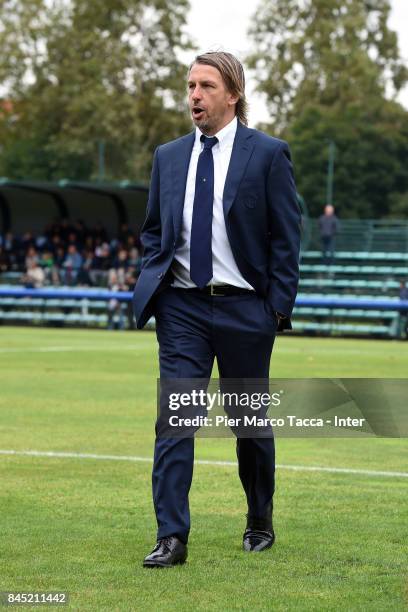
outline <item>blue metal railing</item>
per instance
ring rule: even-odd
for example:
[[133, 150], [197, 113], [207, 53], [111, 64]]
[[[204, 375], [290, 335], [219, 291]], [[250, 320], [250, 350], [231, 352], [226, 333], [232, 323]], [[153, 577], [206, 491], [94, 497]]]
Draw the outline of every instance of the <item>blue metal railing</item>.
[[[118, 301], [127, 302], [132, 299], [132, 292], [121, 292], [108, 290], [99, 288], [95, 289], [83, 288], [52, 288], [28, 289], [23, 287], [9, 286], [0, 286], [0, 297], [16, 297], [25, 298], [30, 297], [48, 299], [73, 299], [104, 300], [117, 299]], [[318, 307], [351, 309], [380, 310], [408, 311], [408, 300], [400, 300], [397, 298], [363, 298], [320, 296], [319, 297], [302, 295], [297, 297], [296, 302], [297, 307]]]

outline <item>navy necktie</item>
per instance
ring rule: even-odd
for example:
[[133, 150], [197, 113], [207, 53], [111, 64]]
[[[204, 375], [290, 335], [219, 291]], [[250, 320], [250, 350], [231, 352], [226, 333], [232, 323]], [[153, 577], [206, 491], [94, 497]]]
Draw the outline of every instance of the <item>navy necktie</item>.
[[214, 166], [212, 148], [219, 140], [215, 137], [207, 137], [202, 135], [200, 139], [204, 144], [204, 147], [198, 158], [192, 219], [190, 249], [190, 277], [195, 284], [200, 288], [205, 287], [211, 279], [213, 275], [212, 260], [212, 230], [214, 187]]

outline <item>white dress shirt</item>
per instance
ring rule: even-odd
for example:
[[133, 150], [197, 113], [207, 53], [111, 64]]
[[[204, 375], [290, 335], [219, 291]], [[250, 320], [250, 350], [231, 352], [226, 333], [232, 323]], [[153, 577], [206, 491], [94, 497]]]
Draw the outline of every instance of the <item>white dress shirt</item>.
[[[214, 166], [214, 197], [213, 206], [212, 239], [213, 276], [209, 284], [227, 284], [242, 288], [249, 289], [254, 289], [241, 275], [234, 258], [227, 235], [223, 207], [223, 192], [237, 127], [237, 116], [215, 135], [219, 142], [212, 147]], [[173, 286], [181, 288], [191, 288], [196, 286], [190, 277], [190, 247], [192, 219], [198, 158], [204, 146], [200, 139], [202, 132], [196, 127], [195, 140], [190, 160], [187, 178], [180, 238], [171, 269], [174, 276]]]

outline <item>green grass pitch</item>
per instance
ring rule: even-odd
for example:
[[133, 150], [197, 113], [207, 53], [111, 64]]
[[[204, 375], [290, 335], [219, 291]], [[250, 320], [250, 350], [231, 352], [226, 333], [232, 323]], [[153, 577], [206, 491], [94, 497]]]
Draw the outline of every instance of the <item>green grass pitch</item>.
[[[241, 549], [246, 506], [235, 466], [196, 465], [191, 497], [192, 527], [187, 565], [169, 570], [143, 570], [141, 561], [154, 545], [155, 525], [150, 486], [151, 463], [141, 462], [0, 454], [1, 483], [0, 496], [0, 591], [69, 591], [70, 609], [131, 611], [306, 610], [405, 610], [407, 603], [407, 478], [345, 473], [313, 472], [278, 469], [274, 521], [278, 538], [272, 549], [261, 554], [245, 554]], [[157, 367], [157, 347], [154, 333], [42, 329], [1, 327], [0, 332], [0, 449], [48, 451], [146, 457], [152, 457]], [[277, 338], [271, 365], [271, 377], [406, 377], [408, 372], [408, 344], [389, 341], [300, 338], [284, 336]], [[281, 439], [277, 439], [277, 463], [288, 465], [342, 467], [369, 470], [408, 472], [407, 440], [388, 439]], [[196, 441], [196, 459], [236, 460], [233, 439], [200, 439]]]

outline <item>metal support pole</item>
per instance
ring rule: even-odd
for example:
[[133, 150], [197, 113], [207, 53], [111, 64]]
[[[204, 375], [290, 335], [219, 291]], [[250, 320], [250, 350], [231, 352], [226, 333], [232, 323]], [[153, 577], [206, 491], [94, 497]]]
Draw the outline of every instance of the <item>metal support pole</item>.
[[326, 204], [333, 204], [333, 194], [334, 172], [335, 146], [334, 140], [329, 140], [329, 149], [328, 166], [327, 181], [327, 185]]
[[99, 181], [103, 181], [105, 177], [105, 142], [101, 140], [99, 141], [98, 142], [98, 177]]

